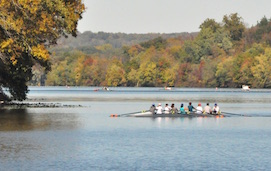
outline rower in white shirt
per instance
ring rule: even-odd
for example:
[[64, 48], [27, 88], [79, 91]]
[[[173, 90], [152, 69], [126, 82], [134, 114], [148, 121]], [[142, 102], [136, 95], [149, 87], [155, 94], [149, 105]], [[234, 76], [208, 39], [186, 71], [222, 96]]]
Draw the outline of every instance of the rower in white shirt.
[[211, 107], [210, 108], [209, 104], [208, 102], [204, 108], [204, 113], [209, 114], [213, 113], [212, 112]]
[[170, 105], [169, 107], [167, 103], [165, 106], [165, 110], [164, 108], [165, 112], [165, 114], [169, 114], [170, 110], [171, 110]]
[[219, 105], [218, 107], [217, 103], [215, 103], [213, 109], [213, 113], [215, 114], [219, 114], [220, 112]]
[[202, 114], [203, 113], [203, 109], [201, 105], [201, 104], [200, 102], [196, 108], [196, 113], [198, 114]]
[[156, 108], [157, 112], [156, 110], [156, 114], [162, 114], [163, 113], [163, 109], [161, 105], [161, 104], [160, 102]]

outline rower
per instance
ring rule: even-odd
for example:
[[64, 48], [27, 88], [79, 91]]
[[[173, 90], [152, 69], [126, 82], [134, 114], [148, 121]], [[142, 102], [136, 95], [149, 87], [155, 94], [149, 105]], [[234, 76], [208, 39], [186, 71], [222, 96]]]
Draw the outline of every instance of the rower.
[[171, 108], [171, 114], [178, 114], [178, 110], [175, 106], [174, 108], [174, 103], [172, 103]]
[[194, 105], [193, 107], [192, 104], [193, 103], [189, 102], [188, 110], [189, 112], [193, 112], [193, 109], [195, 109]]
[[213, 113], [215, 114], [219, 114], [220, 113], [219, 106], [218, 107], [217, 103], [215, 103], [213, 109]]
[[186, 112], [184, 108], [184, 106], [185, 105], [181, 104], [180, 109], [180, 114], [186, 114]]
[[150, 112], [154, 115], [155, 114], [155, 110], [156, 110], [155, 104], [152, 104], [151, 108], [150, 106]]
[[208, 114], [212, 113], [211, 106], [210, 108], [209, 104], [208, 102], [204, 108], [204, 113]]
[[156, 108], [157, 111], [156, 114], [163, 114], [163, 109], [161, 105], [161, 104], [160, 102]]
[[203, 113], [203, 109], [200, 102], [199, 104], [198, 102], [198, 105], [196, 109], [196, 113], [198, 114], [202, 114]]
[[165, 114], [169, 114], [170, 110], [170, 108], [167, 103], [165, 106], [164, 112], [165, 110]]

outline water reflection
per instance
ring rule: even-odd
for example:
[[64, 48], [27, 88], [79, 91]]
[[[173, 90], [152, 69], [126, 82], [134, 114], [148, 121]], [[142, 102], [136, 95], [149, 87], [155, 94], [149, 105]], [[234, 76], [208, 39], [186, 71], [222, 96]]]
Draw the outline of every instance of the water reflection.
[[1, 109], [0, 112], [0, 129], [1, 131], [5, 131], [10, 130], [10, 131], [15, 130], [29, 130], [33, 129], [34, 126], [32, 120], [32, 116], [27, 113], [27, 109]]
[[[220, 121], [224, 119], [224, 117], [215, 116], [213, 117], [203, 116], [199, 116], [197, 117], [153, 117], [149, 118], [158, 128], [171, 127], [172, 125], [185, 126], [192, 126], [192, 125], [196, 127], [203, 127], [207, 125], [208, 127], [209, 123], [213, 123], [213, 126], [219, 126], [220, 122]], [[146, 117], [145, 119], [147, 119]]]
[[0, 109], [0, 131], [25, 131], [34, 130], [55, 129], [53, 130], [62, 129], [73, 129], [77, 128], [78, 124], [78, 119], [76, 115], [75, 114], [59, 113], [51, 113], [49, 109], [32, 109], [28, 108], [28, 109], [21, 108], [19, 109]]

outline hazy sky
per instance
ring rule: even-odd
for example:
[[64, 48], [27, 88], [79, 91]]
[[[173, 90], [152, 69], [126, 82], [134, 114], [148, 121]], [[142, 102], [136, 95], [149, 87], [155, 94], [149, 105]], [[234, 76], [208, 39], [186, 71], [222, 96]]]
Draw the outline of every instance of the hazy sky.
[[186, 32], [192, 32], [199, 31], [199, 26], [205, 19], [210, 18], [214, 19], [218, 22], [221, 22], [224, 15], [228, 15], [236, 12], [243, 18], [245, 23], [249, 26], [254, 25], [264, 16], [271, 19], [271, 0], [83, 0], [87, 8], [82, 20], [79, 22], [78, 29], [80, 32], [89, 31], [96, 32], [100, 31], [109, 32], [140, 33], [159, 33]]

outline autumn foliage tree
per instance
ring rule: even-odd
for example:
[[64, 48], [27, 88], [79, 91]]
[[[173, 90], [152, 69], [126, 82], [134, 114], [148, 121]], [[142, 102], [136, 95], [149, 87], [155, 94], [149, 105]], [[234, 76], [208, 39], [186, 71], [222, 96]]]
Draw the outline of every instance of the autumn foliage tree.
[[0, 87], [7, 87], [15, 100], [23, 100], [26, 98], [27, 88], [27, 82], [32, 78], [32, 66], [37, 63], [44, 67], [48, 71], [50, 68], [50, 55], [47, 49], [49, 46], [55, 44], [60, 36], [67, 36], [70, 34], [76, 37], [77, 29], [77, 24], [85, 9], [84, 5], [81, 0], [1, 0], [0, 3]]

